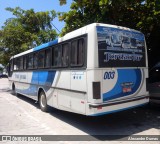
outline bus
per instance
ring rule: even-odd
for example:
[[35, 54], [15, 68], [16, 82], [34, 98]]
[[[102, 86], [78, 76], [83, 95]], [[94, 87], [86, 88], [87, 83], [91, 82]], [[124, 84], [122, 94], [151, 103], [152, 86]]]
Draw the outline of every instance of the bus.
[[124, 35], [133, 38], [142, 43], [145, 43], [144, 35], [140, 32], [132, 29], [119, 26], [99, 23], [93, 23], [71, 32], [60, 38], [58, 38], [53, 41], [46, 43], [13, 56], [10, 58], [9, 67], [9, 77], [10, 89], [17, 94], [23, 95], [38, 101], [39, 104], [42, 111], [47, 111], [48, 105], [57, 109], [80, 114], [90, 116], [97, 116], [112, 113], [129, 109], [147, 104], [149, 101], [149, 94], [146, 88], [146, 80], [148, 77], [148, 68], [146, 44], [142, 47], [130, 48], [123, 48], [122, 45], [116, 46], [107, 46], [106, 39], [107, 35], [117, 34], [119, 37]]

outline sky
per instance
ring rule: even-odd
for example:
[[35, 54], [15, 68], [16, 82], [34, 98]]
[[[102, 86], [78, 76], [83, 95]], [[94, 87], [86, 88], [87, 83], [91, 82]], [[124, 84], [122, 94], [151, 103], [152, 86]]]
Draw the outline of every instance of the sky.
[[[0, 0], [0, 30], [6, 20], [6, 19], [14, 17], [11, 12], [6, 11], [5, 8], [7, 7], [16, 8], [14, 7], [19, 7], [25, 10], [32, 9], [33, 9], [36, 11], [34, 12], [45, 11], [55, 10], [57, 12], [66, 12], [70, 10], [70, 5], [72, 1], [73, 0], [67, 0], [67, 4], [60, 7], [59, 0]], [[59, 22], [58, 18], [55, 18], [53, 21], [53, 25], [60, 31], [61, 31], [65, 24], [64, 22]]]

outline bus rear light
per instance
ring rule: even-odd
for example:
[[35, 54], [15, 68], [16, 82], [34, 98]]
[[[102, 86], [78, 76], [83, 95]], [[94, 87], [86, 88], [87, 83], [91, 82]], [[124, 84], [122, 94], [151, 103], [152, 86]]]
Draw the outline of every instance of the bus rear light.
[[101, 91], [100, 82], [94, 82], [92, 83], [93, 93], [93, 99], [101, 99]]
[[98, 109], [96, 110], [101, 110], [102, 108], [102, 106], [100, 106], [96, 108]]
[[84, 104], [84, 101], [81, 101], [82, 104]]

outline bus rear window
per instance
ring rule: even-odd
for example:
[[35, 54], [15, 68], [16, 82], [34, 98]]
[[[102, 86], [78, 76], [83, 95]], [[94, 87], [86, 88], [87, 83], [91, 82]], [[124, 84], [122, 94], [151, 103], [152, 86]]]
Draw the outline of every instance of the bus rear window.
[[144, 36], [143, 34], [139, 32], [134, 30], [130, 30], [115, 28], [99, 26], [97, 26], [97, 33], [98, 45], [99, 67], [144, 67], [146, 66], [145, 49], [145, 41]]

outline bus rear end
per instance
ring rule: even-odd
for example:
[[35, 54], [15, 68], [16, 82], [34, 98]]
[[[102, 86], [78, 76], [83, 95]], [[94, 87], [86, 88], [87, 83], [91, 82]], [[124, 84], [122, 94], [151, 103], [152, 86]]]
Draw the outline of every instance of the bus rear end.
[[[87, 74], [88, 94], [86, 114], [89, 115], [94, 116], [106, 114], [121, 111], [132, 108], [136, 107], [141, 106], [149, 102], [149, 95], [146, 89], [146, 80], [148, 77], [148, 68], [145, 39], [143, 33], [127, 28], [102, 24], [97, 24], [94, 28], [94, 35], [92, 31], [88, 32], [88, 39]], [[111, 37], [108, 39], [108, 35]]]

